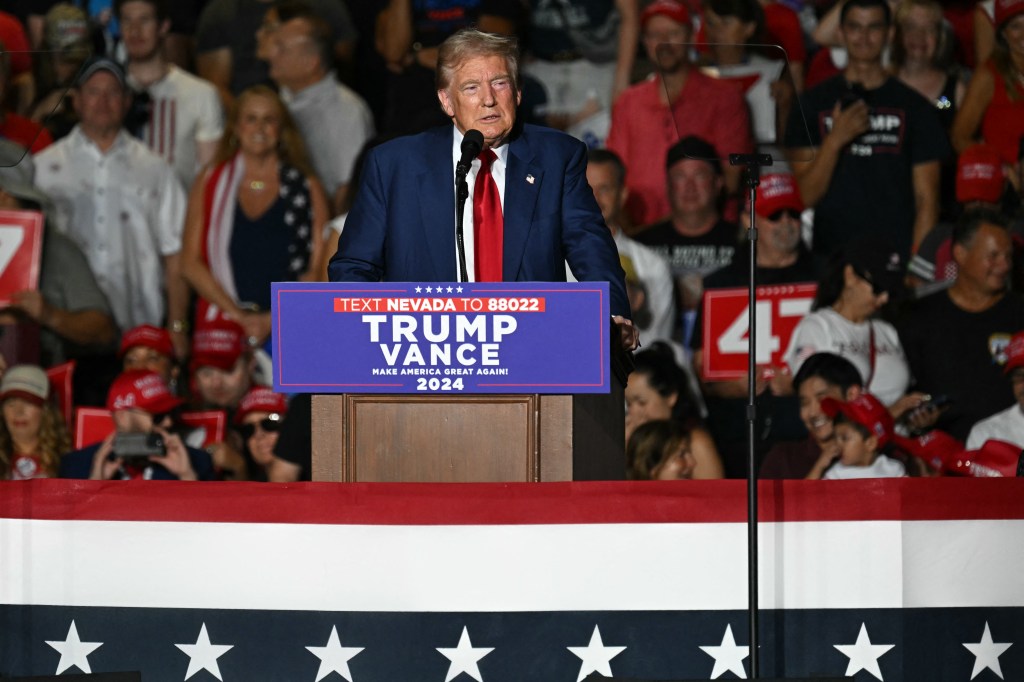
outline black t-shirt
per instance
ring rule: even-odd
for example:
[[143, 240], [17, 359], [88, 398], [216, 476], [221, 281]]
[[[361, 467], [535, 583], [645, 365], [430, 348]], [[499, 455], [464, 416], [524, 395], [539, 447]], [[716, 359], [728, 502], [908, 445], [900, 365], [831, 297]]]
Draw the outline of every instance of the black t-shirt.
[[674, 276], [678, 278], [695, 273], [702, 278], [732, 263], [738, 246], [740, 231], [736, 224], [721, 219], [706, 233], [699, 236], [685, 236], [676, 231], [670, 220], [655, 223], [635, 236], [636, 240], [650, 247], [666, 259]]
[[[846, 147], [840, 155], [827, 191], [815, 207], [813, 246], [815, 253], [828, 255], [852, 237], [876, 236], [885, 239], [907, 257], [911, 246], [915, 208], [912, 174], [915, 165], [933, 161], [941, 161], [951, 153], [951, 148], [935, 107], [921, 95], [895, 78], [890, 78], [879, 88], [866, 91], [864, 98], [870, 109], [870, 129]], [[832, 125], [832, 110], [848, 88], [845, 76], [838, 75], [805, 92], [799, 101], [807, 122], [806, 130], [799, 110], [794, 108], [787, 123], [785, 146], [791, 148], [819, 147]]]
[[288, 462], [298, 465], [301, 469], [299, 480], [304, 481], [311, 481], [312, 459], [312, 429], [311, 406], [312, 394], [297, 394], [291, 398], [287, 417], [284, 421], [274, 448], [274, 455]]
[[902, 345], [909, 363], [916, 389], [934, 395], [947, 395], [953, 401], [940, 419], [938, 427], [963, 441], [976, 422], [1010, 406], [1014, 401], [1009, 381], [1003, 372], [1005, 349], [1012, 335], [1024, 329], [1024, 301], [1017, 294], [1009, 293], [988, 310], [977, 313], [965, 312], [952, 302], [946, 290], [923, 298], [912, 308], [897, 327]]

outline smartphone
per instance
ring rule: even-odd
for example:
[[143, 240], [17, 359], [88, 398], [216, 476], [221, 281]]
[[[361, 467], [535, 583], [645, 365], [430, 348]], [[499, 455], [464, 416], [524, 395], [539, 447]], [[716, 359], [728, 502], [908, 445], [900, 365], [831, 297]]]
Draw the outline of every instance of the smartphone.
[[152, 432], [148, 433], [117, 433], [114, 439], [112, 449], [114, 455], [125, 460], [141, 460], [148, 461], [150, 456], [162, 456], [166, 454], [166, 448], [162, 437], [158, 433]]
[[867, 90], [859, 83], [853, 82], [848, 84], [847, 88], [840, 96], [841, 109], [845, 109], [860, 101], [866, 101]]

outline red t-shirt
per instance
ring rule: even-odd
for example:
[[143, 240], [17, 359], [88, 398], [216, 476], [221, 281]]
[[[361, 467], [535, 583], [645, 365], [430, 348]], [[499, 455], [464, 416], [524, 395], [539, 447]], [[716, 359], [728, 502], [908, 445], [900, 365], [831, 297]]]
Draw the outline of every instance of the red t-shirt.
[[31, 53], [28, 40], [23, 25], [14, 15], [0, 11], [0, 39], [6, 49], [10, 54], [10, 67], [12, 77], [30, 71], [32, 67]]
[[53, 142], [52, 136], [46, 128], [28, 118], [12, 113], [3, 114], [3, 119], [0, 123], [0, 136], [15, 142], [29, 150], [33, 154], [37, 153], [48, 146]]
[[632, 86], [621, 95], [613, 107], [611, 125], [605, 146], [620, 156], [627, 168], [626, 183], [630, 194], [626, 209], [634, 225], [646, 225], [664, 218], [669, 214], [666, 185], [666, 158], [669, 148], [685, 136], [696, 135], [711, 143], [721, 158], [733, 153], [751, 153], [754, 145], [748, 110], [742, 87], [733, 81], [714, 79], [692, 69], [681, 92], [671, 109], [663, 103], [663, 84], [657, 77]]

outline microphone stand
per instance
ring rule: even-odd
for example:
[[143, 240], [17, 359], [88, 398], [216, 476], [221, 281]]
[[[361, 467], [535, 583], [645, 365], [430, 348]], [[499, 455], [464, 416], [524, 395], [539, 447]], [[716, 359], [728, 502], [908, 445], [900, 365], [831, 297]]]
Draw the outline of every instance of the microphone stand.
[[456, 236], [457, 248], [460, 270], [460, 282], [468, 282], [468, 276], [464, 240], [464, 209], [465, 203], [468, 197], [468, 184], [466, 180], [467, 170], [460, 166], [456, 171], [456, 197], [457, 201], [456, 220]]
[[748, 474], [747, 496], [748, 500], [748, 589], [749, 643], [751, 679], [759, 679], [758, 643], [759, 639], [758, 560], [758, 504], [756, 446], [756, 272], [757, 237], [755, 204], [756, 200], [756, 190], [760, 182], [760, 170], [762, 166], [771, 166], [774, 162], [769, 154], [729, 154], [729, 165], [744, 167], [750, 203], [749, 213], [750, 227], [748, 231], [749, 255], [748, 314], [748, 402], [746, 411], [748, 444], [747, 458]]

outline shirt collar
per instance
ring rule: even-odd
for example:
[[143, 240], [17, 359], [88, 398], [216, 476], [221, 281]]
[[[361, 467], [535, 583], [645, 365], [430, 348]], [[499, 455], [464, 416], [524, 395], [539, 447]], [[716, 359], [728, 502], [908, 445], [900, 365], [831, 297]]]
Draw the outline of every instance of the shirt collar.
[[316, 98], [322, 93], [331, 91], [336, 82], [333, 72], [328, 72], [322, 79], [311, 85], [299, 91], [294, 91], [284, 87], [280, 88], [281, 99], [288, 105], [299, 107]]

